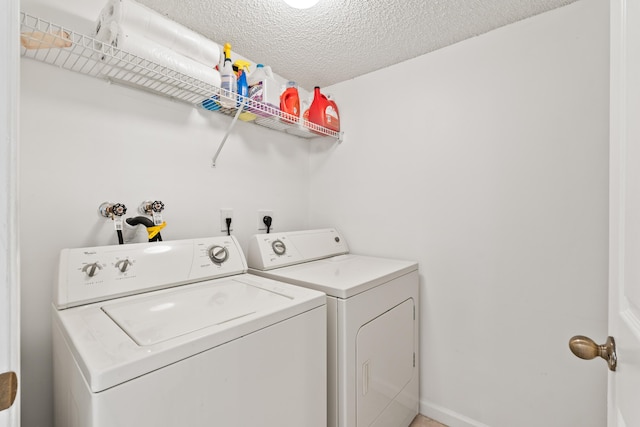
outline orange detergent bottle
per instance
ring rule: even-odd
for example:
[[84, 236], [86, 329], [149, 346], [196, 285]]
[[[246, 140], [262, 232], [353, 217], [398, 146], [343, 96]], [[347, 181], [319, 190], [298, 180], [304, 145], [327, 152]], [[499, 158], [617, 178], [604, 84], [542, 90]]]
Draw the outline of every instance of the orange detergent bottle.
[[317, 85], [314, 89], [314, 97], [309, 109], [309, 115], [308, 120], [310, 122], [334, 131], [339, 132], [340, 130], [340, 121], [338, 108], [335, 102], [324, 95], [320, 92], [320, 89]]
[[289, 81], [286, 88], [281, 95], [280, 100], [280, 110], [283, 112], [282, 117], [283, 121], [291, 123], [299, 121], [300, 111], [300, 100], [297, 85], [294, 81]]

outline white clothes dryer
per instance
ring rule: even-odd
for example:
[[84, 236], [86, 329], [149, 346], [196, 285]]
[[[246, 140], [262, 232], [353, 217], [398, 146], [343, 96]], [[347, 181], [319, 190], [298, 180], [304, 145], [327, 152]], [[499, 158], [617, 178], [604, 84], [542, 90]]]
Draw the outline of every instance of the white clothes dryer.
[[243, 427], [254, 425], [274, 427], [326, 426], [326, 309], [324, 293], [246, 274], [246, 261], [236, 238], [221, 237], [63, 250], [60, 257], [59, 274], [53, 307], [54, 385], [55, 426], [60, 427], [194, 427], [227, 426]]
[[314, 230], [256, 235], [250, 240], [248, 252], [249, 273], [321, 291], [327, 293], [328, 381], [328, 427], [407, 427], [418, 413], [419, 395], [419, 370], [418, 313], [419, 289], [418, 266], [416, 262], [389, 259], [350, 254], [344, 238], [334, 229]]

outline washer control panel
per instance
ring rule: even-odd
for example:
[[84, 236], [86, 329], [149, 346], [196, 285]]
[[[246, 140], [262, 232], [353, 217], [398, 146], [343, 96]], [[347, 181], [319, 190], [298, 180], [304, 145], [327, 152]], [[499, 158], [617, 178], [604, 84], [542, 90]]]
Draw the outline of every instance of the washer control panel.
[[348, 248], [344, 239], [335, 229], [321, 229], [302, 231], [254, 235], [250, 241], [247, 260], [249, 268], [260, 270], [267, 270], [348, 253]]
[[232, 236], [208, 238], [83, 248], [65, 249], [61, 252], [57, 288], [54, 294], [54, 304], [58, 308], [65, 308], [118, 297], [205, 280], [245, 273], [247, 269], [246, 261], [237, 240]]

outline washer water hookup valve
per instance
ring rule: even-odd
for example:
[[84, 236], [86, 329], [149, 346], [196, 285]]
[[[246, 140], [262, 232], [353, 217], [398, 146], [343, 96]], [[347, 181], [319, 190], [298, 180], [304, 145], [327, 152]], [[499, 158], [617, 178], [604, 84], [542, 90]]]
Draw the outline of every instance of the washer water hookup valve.
[[146, 201], [142, 202], [138, 209], [141, 214], [152, 215], [154, 225], [159, 226], [163, 221], [162, 216], [162, 212], [165, 206], [162, 201], [157, 200], [155, 201]]
[[124, 218], [122, 217], [126, 214], [127, 210], [126, 206], [122, 203], [116, 203], [104, 202], [99, 206], [98, 211], [101, 216], [112, 219], [114, 223], [114, 227], [117, 233], [119, 245], [124, 243], [123, 235], [122, 234]]
[[109, 218], [115, 221], [120, 220], [122, 223], [122, 217], [127, 213], [127, 207], [122, 203], [117, 203], [103, 202], [99, 207], [98, 211], [100, 215], [106, 218]]

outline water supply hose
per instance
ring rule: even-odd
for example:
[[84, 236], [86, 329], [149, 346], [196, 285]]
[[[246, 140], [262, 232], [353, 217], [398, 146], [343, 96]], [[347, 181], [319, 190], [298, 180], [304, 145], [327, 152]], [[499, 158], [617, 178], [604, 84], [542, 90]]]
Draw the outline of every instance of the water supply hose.
[[148, 232], [149, 242], [162, 241], [160, 230], [167, 224], [164, 222], [158, 226], [155, 226], [153, 222], [149, 218], [142, 216], [138, 216], [136, 217], [126, 219], [127, 224], [133, 226], [142, 225], [146, 227]]

